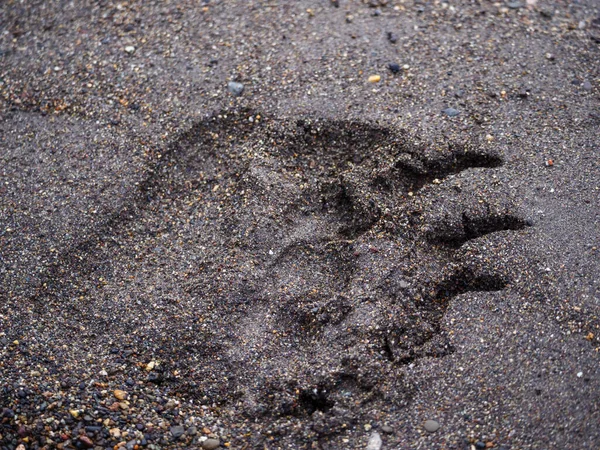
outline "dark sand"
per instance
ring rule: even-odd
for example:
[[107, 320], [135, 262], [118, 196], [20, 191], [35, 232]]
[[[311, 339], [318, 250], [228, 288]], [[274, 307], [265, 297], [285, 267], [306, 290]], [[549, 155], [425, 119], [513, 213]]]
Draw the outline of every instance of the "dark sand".
[[[182, 2], [1, 2], [0, 13], [0, 449], [140, 448], [335, 449], [368, 448], [399, 449], [596, 449], [600, 447], [600, 291], [600, 5], [595, 1], [487, 2], [207, 0]], [[245, 85], [241, 97], [227, 91], [230, 80]], [[425, 432], [426, 419], [440, 423], [437, 432]]]

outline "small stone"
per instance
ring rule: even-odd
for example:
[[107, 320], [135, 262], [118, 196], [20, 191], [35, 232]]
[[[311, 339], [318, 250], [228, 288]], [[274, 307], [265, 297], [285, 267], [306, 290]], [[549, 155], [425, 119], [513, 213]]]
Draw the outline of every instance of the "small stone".
[[591, 91], [592, 89], [592, 85], [590, 81], [589, 80], [585, 80], [582, 85], [582, 88], [586, 91]]
[[186, 432], [187, 435], [191, 436], [195, 436], [197, 433], [197, 427], [193, 426], [191, 426]]
[[90, 448], [94, 447], [94, 443], [93, 442], [89, 437], [85, 436], [79, 436], [79, 440], [86, 448]]
[[381, 80], [381, 76], [379, 75], [371, 75], [370, 77], [369, 75], [368, 81], [371, 83], [377, 83]]
[[114, 391], [114, 396], [119, 400], [124, 400], [126, 399], [128, 394], [124, 391], [118, 389]]
[[217, 449], [220, 445], [220, 441], [217, 439], [208, 439], [203, 442], [202, 443], [201, 445], [204, 450], [213, 450]]
[[381, 431], [387, 434], [392, 434], [394, 431], [392, 427], [388, 425], [384, 425], [381, 427]]
[[23, 444], [19, 444], [16, 448], [16, 450], [26, 450], [25, 446]]
[[396, 34], [392, 32], [388, 32], [387, 35], [388, 41], [391, 43], [396, 43], [398, 39], [397, 35]]
[[399, 287], [403, 289], [405, 289], [411, 286], [410, 285], [408, 282], [407, 282], [403, 280], [402, 279], [399, 283]]
[[177, 439], [181, 437], [185, 432], [184, 427], [179, 425], [178, 426], [174, 426], [170, 428], [170, 431], [174, 438]]
[[109, 430], [110, 435], [115, 438], [119, 439], [121, 436], [121, 432], [119, 428], [113, 428]]
[[370, 437], [368, 443], [366, 447], [366, 450], [380, 450], [382, 446], [382, 440], [378, 432], [373, 432]]
[[454, 117], [458, 116], [460, 112], [457, 110], [453, 108], [447, 108], [441, 111], [449, 117]]
[[233, 95], [237, 97], [241, 96], [243, 93], [245, 88], [243, 84], [238, 82], [236, 82], [232, 81], [228, 83], [228, 91]]
[[364, 425], [365, 432], [366, 431], [370, 431], [372, 429], [372, 425], [368, 423]]
[[550, 61], [551, 61], [555, 60], [555, 56], [551, 53], [546, 53], [545, 57]]
[[79, 411], [77, 410], [70, 410], [69, 412], [73, 418], [77, 419], [79, 415]]
[[393, 63], [389, 63], [388, 66], [389, 70], [393, 73], [395, 74], [399, 73], [401, 69], [399, 65], [400, 64]]
[[31, 376], [33, 377], [37, 377], [41, 376], [41, 373], [39, 371], [33, 370], [35, 371], [31, 371]]
[[108, 376], [108, 374], [106, 370], [101, 370], [99, 373], [99, 375], [104, 377]]
[[148, 371], [152, 371], [154, 368], [156, 364], [156, 362], [155, 361], [151, 361], [146, 365], [145, 370]]
[[174, 408], [178, 405], [177, 404], [174, 400], [168, 400], [166, 404], [165, 405], [165, 409], [169, 410]]
[[522, 3], [517, 1], [512, 1], [514, 2], [509, 2], [507, 3], [507, 7], [511, 9], [519, 9], [523, 7], [523, 5]]
[[478, 450], [484, 450], [486, 447], [485, 443], [481, 441], [477, 441], [475, 444], [475, 448]]
[[425, 420], [424, 426], [425, 430], [431, 433], [435, 432], [436, 431], [440, 428], [440, 424], [437, 421], [433, 420], [427, 420], [426, 422]]
[[129, 54], [133, 54], [135, 51], [135, 47], [131, 46], [127, 46], [123, 49]]

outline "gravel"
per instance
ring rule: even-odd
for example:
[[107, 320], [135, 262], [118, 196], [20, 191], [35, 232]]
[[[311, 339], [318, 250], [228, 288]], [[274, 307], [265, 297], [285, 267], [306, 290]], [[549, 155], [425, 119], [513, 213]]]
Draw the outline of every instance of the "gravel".
[[[210, 441], [227, 448], [365, 448], [377, 429], [388, 448], [594, 448], [599, 440], [597, 398], [600, 381], [598, 359], [598, 123], [598, 5], [596, 1], [533, 3], [514, 9], [507, 2], [372, 2], [262, 2], [234, 0], [226, 2], [26, 3], [4, 2], [0, 8], [0, 183], [0, 448], [200, 448]], [[424, 432], [422, 423], [432, 416], [445, 425], [434, 433]], [[235, 94], [225, 80], [241, 80], [252, 89]], [[448, 103], [459, 113], [448, 120]], [[402, 61], [396, 72], [388, 62]]]

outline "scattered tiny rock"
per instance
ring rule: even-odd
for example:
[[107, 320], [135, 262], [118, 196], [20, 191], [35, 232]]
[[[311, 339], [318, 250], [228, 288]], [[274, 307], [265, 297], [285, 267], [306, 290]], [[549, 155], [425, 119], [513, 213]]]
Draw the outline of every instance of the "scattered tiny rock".
[[424, 426], [425, 430], [431, 433], [435, 432], [436, 431], [440, 428], [440, 424], [437, 421], [433, 420], [427, 420], [426, 422], [425, 420]]
[[206, 450], [213, 450], [217, 449], [220, 445], [220, 441], [217, 439], [207, 439], [201, 444], [203, 449]]
[[459, 111], [453, 108], [447, 108], [441, 111], [449, 117], [455, 117], [459, 115]]
[[378, 432], [373, 432], [370, 437], [367, 446], [366, 445], [366, 450], [380, 450], [382, 446], [382, 441], [381, 437]]
[[233, 95], [237, 97], [241, 96], [243, 93], [245, 88], [243, 84], [238, 82], [234, 82], [232, 81], [228, 83], [228, 91]]
[[114, 391], [114, 396], [119, 400], [125, 400], [127, 397], [127, 392], [118, 389]]

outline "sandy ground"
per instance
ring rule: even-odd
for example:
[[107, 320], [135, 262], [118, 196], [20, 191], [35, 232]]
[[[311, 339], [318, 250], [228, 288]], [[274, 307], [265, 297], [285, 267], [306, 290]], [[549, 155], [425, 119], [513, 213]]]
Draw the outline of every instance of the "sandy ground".
[[[600, 294], [598, 284], [600, 269], [600, 5], [595, 1], [349, 1], [205, 1], [121, 2], [3, 1], [0, 10], [0, 449], [121, 448], [524, 449], [597, 449], [600, 445]], [[436, 431], [426, 431], [427, 420], [436, 421]]]

